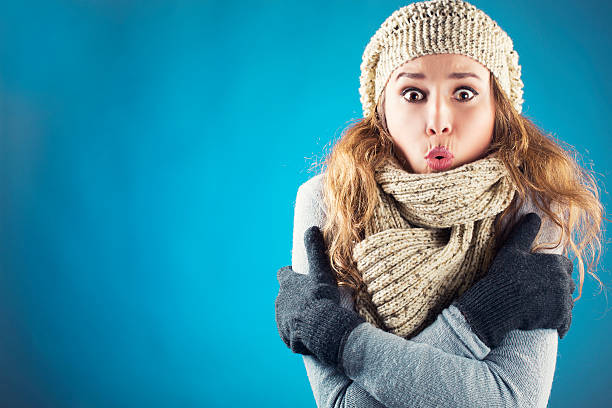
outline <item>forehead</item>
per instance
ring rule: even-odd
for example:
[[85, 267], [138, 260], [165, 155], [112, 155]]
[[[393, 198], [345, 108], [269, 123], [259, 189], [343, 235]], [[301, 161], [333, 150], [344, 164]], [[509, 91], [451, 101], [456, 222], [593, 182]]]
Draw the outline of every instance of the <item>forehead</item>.
[[394, 73], [393, 78], [394, 80], [399, 72], [422, 73], [427, 78], [446, 78], [450, 73], [463, 72], [470, 72], [475, 74], [483, 80], [486, 80], [489, 76], [489, 70], [479, 62], [467, 56], [459, 54], [433, 54], [418, 57], [408, 61], [397, 68]]

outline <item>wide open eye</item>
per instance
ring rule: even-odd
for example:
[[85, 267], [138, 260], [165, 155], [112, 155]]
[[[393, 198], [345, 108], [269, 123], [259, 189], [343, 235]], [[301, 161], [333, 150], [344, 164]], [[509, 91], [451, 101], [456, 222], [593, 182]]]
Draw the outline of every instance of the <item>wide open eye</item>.
[[466, 102], [471, 100], [478, 94], [476, 91], [469, 87], [461, 87], [461, 88], [456, 89], [455, 94], [459, 96], [456, 99], [461, 102]]
[[416, 88], [408, 88], [404, 90], [403, 90], [401, 94], [407, 101], [412, 103], [417, 102], [418, 102], [424, 98], [424, 96], [422, 92]]

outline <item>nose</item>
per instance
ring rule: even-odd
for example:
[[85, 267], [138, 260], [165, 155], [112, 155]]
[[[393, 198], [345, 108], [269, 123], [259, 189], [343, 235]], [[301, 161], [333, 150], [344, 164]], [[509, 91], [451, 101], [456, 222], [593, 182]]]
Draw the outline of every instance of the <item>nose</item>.
[[426, 132], [427, 136], [444, 135], [451, 133], [451, 126], [452, 114], [451, 109], [447, 101], [438, 93], [438, 96], [430, 95], [432, 96], [429, 101], [430, 106], [429, 107]]

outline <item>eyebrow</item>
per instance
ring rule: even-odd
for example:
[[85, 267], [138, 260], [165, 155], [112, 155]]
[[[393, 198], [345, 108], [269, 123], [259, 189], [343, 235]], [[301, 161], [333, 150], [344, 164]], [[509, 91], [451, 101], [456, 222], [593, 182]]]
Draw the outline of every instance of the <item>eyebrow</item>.
[[[462, 79], [468, 77], [472, 77], [476, 79], [481, 80], [481, 78], [475, 74], [471, 72], [456, 72], [449, 74], [448, 79]], [[426, 79], [426, 76], [422, 73], [415, 73], [401, 72], [396, 76], [396, 81], [401, 77], [405, 77], [415, 79]]]

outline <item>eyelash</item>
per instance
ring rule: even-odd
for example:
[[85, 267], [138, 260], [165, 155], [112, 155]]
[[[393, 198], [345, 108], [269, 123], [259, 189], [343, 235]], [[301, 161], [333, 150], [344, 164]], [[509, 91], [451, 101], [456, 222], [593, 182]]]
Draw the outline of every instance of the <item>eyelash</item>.
[[[404, 89], [401, 93], [401, 95], [406, 102], [411, 103], [417, 103], [422, 101], [423, 99], [412, 101], [408, 99], [404, 98], [404, 97], [408, 92], [412, 91], [416, 91], [422, 93], [420, 94], [424, 94], [420, 89], [412, 87]], [[463, 100], [457, 100], [461, 103], [463, 103], [468, 102], [474, 99], [474, 97], [478, 95], [479, 93], [477, 92], [472, 88], [468, 86], [462, 86], [457, 88], [456, 88], [454, 92], [456, 92], [461, 89], [465, 89], [470, 91], [474, 94], [471, 98]]]

